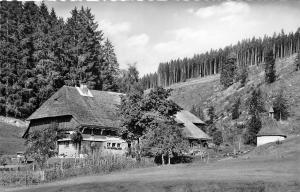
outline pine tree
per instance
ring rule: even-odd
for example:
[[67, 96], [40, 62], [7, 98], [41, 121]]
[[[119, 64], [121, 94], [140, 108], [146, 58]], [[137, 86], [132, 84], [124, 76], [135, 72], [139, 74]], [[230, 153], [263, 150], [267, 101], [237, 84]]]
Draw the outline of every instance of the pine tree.
[[298, 51], [296, 56], [295, 63], [295, 71], [299, 71], [300, 69], [300, 51]]
[[235, 102], [233, 106], [232, 105], [231, 117], [232, 115], [232, 120], [238, 119], [240, 115], [240, 108], [241, 102], [240, 97], [238, 97]]
[[199, 105], [193, 105], [191, 110], [190, 111], [190, 112], [202, 120], [204, 120], [204, 115], [203, 111]]
[[68, 19], [65, 27], [66, 39], [64, 39], [68, 42], [67, 51], [67, 65], [70, 69], [67, 76], [66, 84], [71, 86], [78, 85], [84, 83], [88, 85], [90, 89], [96, 89], [101, 90], [102, 88], [101, 70], [102, 66], [100, 55], [101, 55], [101, 45], [103, 33], [97, 30], [98, 24], [94, 21], [94, 17], [91, 13], [90, 9], [84, 9], [83, 7], [79, 10], [76, 8], [71, 11], [71, 18]]
[[220, 83], [226, 88], [233, 84], [234, 82], [234, 78], [236, 74], [236, 55], [234, 53], [230, 53], [232, 54], [229, 54], [224, 64], [221, 69]]
[[283, 90], [282, 89], [276, 94], [275, 99], [273, 102], [274, 114], [274, 118], [278, 120], [286, 120], [288, 118], [289, 114], [289, 106], [288, 101], [284, 94]]
[[268, 50], [266, 53], [265, 62], [265, 81], [268, 83], [273, 83], [276, 79], [275, 62], [275, 61], [274, 57], [273, 52], [272, 50]]
[[260, 130], [262, 126], [262, 124], [259, 115], [252, 115], [248, 121], [246, 125], [247, 130], [245, 134], [243, 135], [244, 141], [245, 144], [254, 145], [256, 145], [256, 136]]
[[212, 106], [211, 105], [208, 109], [208, 114], [209, 120], [205, 123], [209, 124], [213, 124], [216, 117], [215, 112], [215, 108]]
[[260, 118], [260, 113], [265, 111], [262, 95], [260, 89], [256, 89], [252, 91], [251, 96], [247, 102], [248, 110], [248, 114], [250, 115], [250, 119], [248, 121], [246, 125], [246, 133], [243, 135], [245, 144], [255, 145], [256, 143], [256, 136], [260, 130], [262, 125]]
[[111, 43], [107, 38], [105, 42], [104, 41], [103, 52], [103, 61], [102, 68], [101, 72], [102, 72], [101, 78], [103, 79], [103, 86], [102, 90], [107, 91], [117, 91], [118, 89], [117, 80], [119, 73], [119, 65], [115, 54], [114, 49]]

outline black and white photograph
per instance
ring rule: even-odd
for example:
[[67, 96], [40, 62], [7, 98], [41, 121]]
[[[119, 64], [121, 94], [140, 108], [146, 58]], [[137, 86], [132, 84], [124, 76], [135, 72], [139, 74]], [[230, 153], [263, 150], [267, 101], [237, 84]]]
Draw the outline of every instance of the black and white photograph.
[[300, 192], [300, 1], [296, 0], [50, 0], [31, 1], [0, 0], [0, 192], [296, 192]]

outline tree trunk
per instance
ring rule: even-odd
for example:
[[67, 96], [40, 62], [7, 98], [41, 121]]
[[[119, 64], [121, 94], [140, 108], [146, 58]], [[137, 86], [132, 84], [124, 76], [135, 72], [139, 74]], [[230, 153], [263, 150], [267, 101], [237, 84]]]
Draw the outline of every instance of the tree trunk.
[[141, 160], [140, 151], [139, 138], [137, 141], [136, 154], [136, 159], [139, 163]]
[[161, 155], [162, 161], [162, 165], [166, 164], [165, 163], [164, 159], [164, 155], [163, 154]]
[[170, 166], [171, 163], [171, 159], [169, 154], [168, 159], [168, 163]]

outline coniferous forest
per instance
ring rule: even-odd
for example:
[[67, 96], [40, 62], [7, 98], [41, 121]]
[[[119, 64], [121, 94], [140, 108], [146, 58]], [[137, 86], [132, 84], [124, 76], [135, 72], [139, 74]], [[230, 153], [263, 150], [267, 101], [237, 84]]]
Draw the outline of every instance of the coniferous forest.
[[2, 1], [0, 4], [0, 106], [0, 115], [22, 118], [26, 118], [56, 91], [64, 85], [74, 86], [83, 83], [87, 84], [91, 89], [102, 90], [118, 91], [117, 80], [119, 71], [119, 67], [113, 46], [109, 40], [105, 38], [103, 33], [99, 28], [90, 9], [86, 8], [74, 8], [71, 12], [71, 16], [65, 20], [56, 16], [55, 10], [49, 10], [43, 2], [39, 5], [33, 2], [8, 2]]
[[141, 80], [144, 89], [152, 88], [156, 86], [168, 86], [175, 83], [184, 82], [188, 79], [198, 77], [204, 77], [210, 75], [219, 74], [223, 70], [224, 64], [229, 54], [235, 53], [236, 57], [236, 62], [237, 68], [258, 65], [265, 62], [266, 53], [271, 49], [275, 58], [282, 58], [298, 52], [300, 49], [300, 27], [296, 32], [287, 34], [283, 30], [277, 34], [276, 33], [271, 37], [265, 35], [263, 38], [258, 38], [254, 37], [251, 39], [246, 39], [234, 45], [226, 46], [225, 48], [217, 50], [211, 50], [208, 52], [200, 54], [196, 54], [191, 58], [186, 58], [168, 61], [170, 62], [160, 63], [157, 72], [145, 75]]

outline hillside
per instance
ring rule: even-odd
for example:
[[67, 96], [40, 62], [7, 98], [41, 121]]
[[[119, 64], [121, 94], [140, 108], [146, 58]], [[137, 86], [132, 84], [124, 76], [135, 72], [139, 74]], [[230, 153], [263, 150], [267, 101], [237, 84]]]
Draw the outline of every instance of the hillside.
[[[5, 120], [7, 122], [4, 122], [4, 119], [2, 116], [0, 119], [0, 154], [16, 154], [17, 151], [24, 151], [24, 140], [21, 138], [23, 133], [24, 133], [25, 127], [26, 126], [22, 126], [23, 124], [17, 120], [15, 120], [14, 123], [11, 122], [6, 119]], [[12, 120], [12, 118], [9, 118], [9, 120]]]
[[289, 100], [291, 117], [287, 121], [283, 122], [284, 131], [288, 134], [299, 134], [300, 132], [300, 72], [294, 72], [294, 63], [296, 55], [295, 55], [281, 59], [276, 59], [276, 71], [278, 78], [274, 83], [267, 85], [264, 81], [264, 70], [262, 69], [262, 65], [257, 66], [255, 65], [250, 67], [248, 81], [245, 87], [241, 87], [240, 83], [236, 83], [224, 90], [222, 88], [219, 82], [219, 75], [210, 76], [203, 78], [196, 78], [180, 84], [174, 84], [168, 87], [173, 89], [171, 99], [187, 110], [191, 110], [193, 105], [198, 105], [205, 111], [209, 105], [214, 105], [219, 122], [228, 121], [230, 116], [229, 111], [234, 102], [235, 98], [240, 97], [242, 102], [241, 108], [242, 110], [240, 121], [244, 121], [246, 117], [246, 113], [245, 102], [249, 95], [253, 87], [258, 87], [262, 89], [267, 111], [273, 95], [281, 89]]

